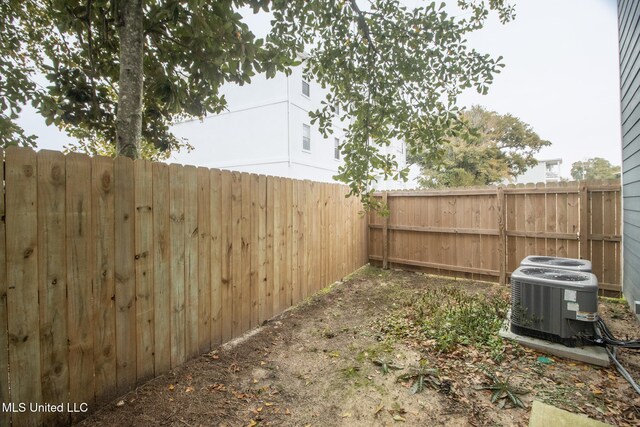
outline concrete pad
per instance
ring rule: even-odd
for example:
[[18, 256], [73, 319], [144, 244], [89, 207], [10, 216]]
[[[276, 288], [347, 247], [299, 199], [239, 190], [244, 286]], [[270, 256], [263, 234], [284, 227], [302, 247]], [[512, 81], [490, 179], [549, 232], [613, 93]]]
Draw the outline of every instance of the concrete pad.
[[509, 313], [499, 333], [500, 337], [513, 340], [524, 346], [534, 349], [541, 352], [594, 365], [604, 367], [610, 367], [610, 360], [605, 348], [597, 346], [569, 347], [559, 344], [531, 337], [519, 335], [510, 331], [510, 316]]
[[529, 424], [529, 427], [606, 427], [610, 425], [589, 418], [583, 415], [575, 414], [569, 412], [543, 403], [538, 401], [533, 401]]

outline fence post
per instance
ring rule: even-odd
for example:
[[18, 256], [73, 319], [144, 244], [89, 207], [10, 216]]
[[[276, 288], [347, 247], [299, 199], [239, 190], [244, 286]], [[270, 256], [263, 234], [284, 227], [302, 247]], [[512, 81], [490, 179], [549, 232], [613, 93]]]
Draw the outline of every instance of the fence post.
[[588, 219], [589, 209], [588, 188], [586, 182], [581, 182], [579, 190], [580, 209], [579, 214], [579, 258], [584, 259], [590, 259], [589, 248], [589, 228]]
[[497, 189], [497, 213], [499, 237], [498, 255], [499, 259], [499, 281], [500, 285], [506, 284], [506, 238], [505, 211], [505, 196], [503, 187], [499, 186]]
[[[384, 217], [382, 234], [383, 242], [383, 269], [389, 269], [388, 262], [388, 226], [389, 222], [390, 212], [388, 212], [388, 215]], [[386, 190], [383, 194], [382, 199], [384, 205], [388, 210], [388, 193]]]

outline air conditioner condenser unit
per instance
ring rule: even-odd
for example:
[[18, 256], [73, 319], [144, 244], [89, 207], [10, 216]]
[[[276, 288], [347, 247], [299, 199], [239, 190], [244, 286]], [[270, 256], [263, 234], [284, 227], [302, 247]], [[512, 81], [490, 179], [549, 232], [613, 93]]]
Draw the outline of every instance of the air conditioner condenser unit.
[[512, 297], [511, 320], [511, 332], [520, 335], [529, 336], [563, 344], [571, 347], [589, 344], [594, 337], [594, 323], [597, 319], [598, 298], [598, 284], [596, 276], [588, 272], [579, 272], [548, 268], [521, 266], [511, 274]]
[[536, 267], [543, 268], [554, 268], [566, 270], [585, 272], [592, 272], [592, 265], [590, 261], [582, 259], [567, 258], [559, 257], [541, 256], [533, 255], [525, 257], [521, 262], [520, 266]]

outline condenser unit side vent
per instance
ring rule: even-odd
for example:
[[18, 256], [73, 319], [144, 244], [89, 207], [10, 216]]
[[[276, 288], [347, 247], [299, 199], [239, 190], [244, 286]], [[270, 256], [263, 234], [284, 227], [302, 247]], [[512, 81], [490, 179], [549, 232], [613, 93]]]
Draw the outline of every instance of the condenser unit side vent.
[[578, 345], [593, 337], [593, 321], [597, 316], [597, 279], [590, 273], [579, 272], [547, 268], [519, 267], [511, 276], [512, 291], [511, 328], [512, 332], [573, 346]]

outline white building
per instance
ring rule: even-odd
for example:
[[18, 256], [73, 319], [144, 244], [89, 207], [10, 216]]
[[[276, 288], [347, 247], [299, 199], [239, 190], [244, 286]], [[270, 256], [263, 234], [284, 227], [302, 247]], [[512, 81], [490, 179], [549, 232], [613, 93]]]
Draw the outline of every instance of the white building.
[[561, 171], [562, 159], [551, 159], [547, 160], [539, 160], [537, 165], [528, 169], [526, 172], [516, 177], [516, 183], [537, 183], [542, 182], [544, 183], [559, 182], [561, 178]]
[[[337, 146], [344, 141], [344, 123], [337, 118], [334, 122], [332, 135], [328, 138], [323, 137], [316, 126], [311, 124], [308, 113], [319, 108], [327, 93], [318, 83], [303, 80], [302, 67], [296, 67], [289, 77], [279, 72], [274, 79], [266, 79], [263, 75], [255, 76], [250, 84], [242, 86], [226, 85], [221, 90], [228, 103], [228, 110], [217, 115], [181, 123], [172, 128], [176, 136], [185, 138], [195, 148], [190, 152], [174, 153], [168, 161], [178, 163], [309, 180], [331, 182], [343, 161]], [[401, 169], [406, 165], [406, 151], [403, 141], [381, 149], [386, 153], [394, 154]], [[414, 188], [417, 184], [398, 182], [379, 183], [378, 188]]]

